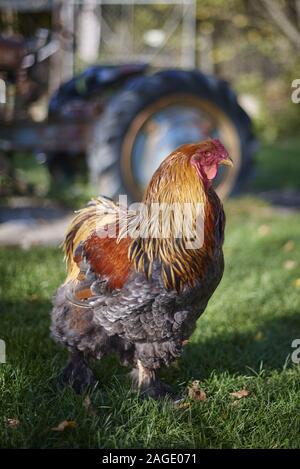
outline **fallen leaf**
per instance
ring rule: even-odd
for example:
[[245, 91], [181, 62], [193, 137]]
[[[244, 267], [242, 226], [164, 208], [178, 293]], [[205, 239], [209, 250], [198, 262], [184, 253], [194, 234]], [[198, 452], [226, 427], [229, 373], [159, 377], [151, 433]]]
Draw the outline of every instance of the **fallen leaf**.
[[93, 416], [98, 415], [93, 407], [91, 399], [89, 395], [86, 395], [86, 396], [83, 402], [83, 405], [87, 412], [90, 416]]
[[70, 421], [64, 420], [66, 421], [62, 421], [57, 427], [52, 428], [52, 431], [62, 432], [66, 429], [72, 429], [76, 428], [77, 425], [75, 421]]
[[206, 400], [206, 394], [204, 390], [200, 388], [200, 381], [198, 380], [196, 380], [192, 382], [188, 389], [188, 395], [190, 399], [202, 401]]
[[300, 278], [297, 278], [294, 282], [294, 284], [296, 288], [300, 288]]
[[291, 270], [295, 268], [297, 264], [296, 261], [289, 259], [291, 260], [286, 260], [283, 265], [284, 269], [289, 270]]
[[239, 399], [235, 400], [230, 404], [233, 406], [238, 406], [241, 402], [241, 400]]
[[230, 395], [237, 398], [238, 399], [244, 398], [248, 396], [249, 395], [249, 391], [245, 389], [241, 389], [243, 390], [240, 390], [236, 392], [230, 393]]
[[6, 426], [9, 428], [16, 428], [20, 425], [20, 421], [18, 419], [14, 419], [8, 418], [6, 421]]
[[264, 224], [260, 226], [259, 226], [258, 230], [258, 234], [261, 236], [266, 236], [269, 232], [270, 234], [271, 229], [269, 225]]
[[258, 331], [254, 337], [254, 340], [258, 342], [262, 341], [264, 339], [264, 335], [263, 335], [262, 331]]
[[284, 252], [290, 252], [294, 249], [295, 245], [295, 242], [291, 240], [287, 241], [284, 245], [283, 248], [282, 248]]
[[185, 410], [190, 408], [190, 403], [186, 402], [178, 402], [180, 403], [175, 404], [176, 408]]

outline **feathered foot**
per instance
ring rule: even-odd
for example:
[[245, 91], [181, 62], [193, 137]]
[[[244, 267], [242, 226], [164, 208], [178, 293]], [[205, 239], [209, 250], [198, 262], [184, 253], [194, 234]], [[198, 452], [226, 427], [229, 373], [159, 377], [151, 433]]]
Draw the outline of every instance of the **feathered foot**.
[[82, 352], [73, 351], [65, 368], [61, 374], [58, 379], [59, 383], [64, 386], [71, 386], [76, 393], [79, 394], [83, 393], [87, 388], [96, 384], [97, 382], [92, 371], [88, 366], [85, 360]]
[[133, 370], [130, 374], [132, 381], [132, 388], [140, 393], [142, 398], [146, 398], [150, 397], [154, 399], [163, 399], [164, 397], [168, 397], [174, 399], [176, 398], [176, 394], [172, 387], [164, 383], [158, 378], [155, 370], [151, 370], [144, 367], [139, 359], [137, 362], [137, 368]]

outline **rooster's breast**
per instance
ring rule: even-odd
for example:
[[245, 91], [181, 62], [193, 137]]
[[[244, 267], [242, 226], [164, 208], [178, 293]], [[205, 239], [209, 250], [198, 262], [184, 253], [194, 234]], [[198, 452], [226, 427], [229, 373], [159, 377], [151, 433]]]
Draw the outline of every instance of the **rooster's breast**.
[[100, 303], [94, 307], [94, 320], [104, 328], [108, 335], [117, 335], [129, 342], [159, 342], [168, 340], [175, 337], [182, 339], [189, 337], [195, 326], [196, 321], [206, 308], [207, 303], [220, 281], [223, 273], [223, 257], [221, 252], [219, 257], [207, 263], [205, 274], [202, 279], [197, 280], [196, 284], [193, 288], [187, 287], [180, 293], [166, 290], [162, 280], [159, 266], [154, 267], [151, 279], [147, 280], [142, 273], [132, 272], [127, 282], [121, 289], [106, 295]]

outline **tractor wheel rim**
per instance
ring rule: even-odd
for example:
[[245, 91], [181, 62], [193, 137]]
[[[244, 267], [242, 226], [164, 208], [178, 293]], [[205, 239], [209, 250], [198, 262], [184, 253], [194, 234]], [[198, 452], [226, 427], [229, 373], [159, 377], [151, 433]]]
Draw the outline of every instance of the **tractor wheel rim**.
[[130, 124], [124, 139], [121, 151], [121, 167], [124, 185], [136, 201], [141, 199], [145, 188], [155, 170], [166, 156], [182, 144], [197, 142], [210, 137], [219, 138], [227, 149], [234, 163], [234, 167], [229, 169], [223, 168], [216, 180], [215, 188], [219, 196], [223, 199], [230, 193], [238, 174], [241, 163], [241, 152], [239, 135], [231, 120], [221, 109], [209, 101], [190, 95], [181, 94], [164, 97], [143, 109]]

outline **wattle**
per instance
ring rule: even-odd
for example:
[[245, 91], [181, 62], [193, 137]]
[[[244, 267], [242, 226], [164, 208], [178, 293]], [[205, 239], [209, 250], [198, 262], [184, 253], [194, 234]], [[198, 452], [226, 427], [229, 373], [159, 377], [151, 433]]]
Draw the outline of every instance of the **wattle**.
[[218, 168], [217, 164], [216, 164], [209, 166], [205, 166], [203, 167], [203, 171], [204, 171], [208, 180], [213, 180], [215, 178], [217, 174]]

